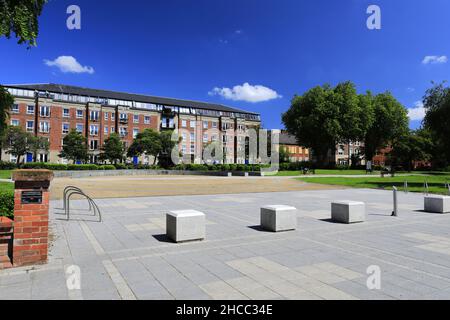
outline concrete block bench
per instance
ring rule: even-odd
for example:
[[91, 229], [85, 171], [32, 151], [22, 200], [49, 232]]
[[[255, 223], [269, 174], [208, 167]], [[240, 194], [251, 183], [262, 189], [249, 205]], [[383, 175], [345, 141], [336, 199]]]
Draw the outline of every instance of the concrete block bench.
[[198, 240], [203, 240], [205, 237], [205, 214], [201, 212], [193, 210], [181, 210], [179, 211], [173, 211], [169, 212], [166, 216], [166, 228], [167, 236], [172, 240], [176, 242], [182, 242]]
[[424, 206], [424, 211], [428, 212], [437, 213], [449, 213], [450, 211], [450, 197], [448, 196], [444, 196], [435, 195], [431, 196], [427, 196], [425, 197]]
[[350, 224], [360, 222], [364, 222], [366, 217], [366, 210], [364, 202], [348, 201], [337, 201], [332, 203], [331, 208], [332, 220], [338, 222]]
[[282, 205], [272, 205], [261, 208], [261, 227], [266, 230], [276, 232], [295, 230], [297, 227], [297, 209], [294, 207]]

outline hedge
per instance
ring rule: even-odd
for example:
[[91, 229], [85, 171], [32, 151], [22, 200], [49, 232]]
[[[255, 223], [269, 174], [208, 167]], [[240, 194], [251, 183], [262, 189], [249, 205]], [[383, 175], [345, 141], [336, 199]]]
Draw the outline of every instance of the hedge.
[[12, 192], [0, 192], [0, 216], [5, 216], [11, 218], [13, 217], [14, 213], [14, 193]]
[[0, 170], [13, 170], [17, 168], [17, 165], [14, 163], [10, 162], [0, 161]]

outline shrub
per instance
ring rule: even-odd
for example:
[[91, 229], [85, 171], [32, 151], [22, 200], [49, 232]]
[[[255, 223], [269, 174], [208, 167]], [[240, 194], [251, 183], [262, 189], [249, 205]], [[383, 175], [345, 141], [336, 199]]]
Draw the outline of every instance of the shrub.
[[25, 169], [46, 169], [54, 171], [62, 171], [67, 170], [67, 165], [63, 164], [45, 163], [41, 163], [37, 162], [35, 163], [26, 163], [22, 165], [22, 168]]
[[69, 165], [67, 166], [67, 170], [74, 171], [83, 171], [94, 170], [98, 170], [98, 166], [94, 164], [86, 164], [82, 165]]
[[119, 163], [114, 165], [115, 169], [120, 170], [124, 170], [126, 169], [126, 165], [122, 163]]
[[104, 170], [116, 170], [116, 167], [113, 165], [105, 165], [103, 166]]
[[0, 170], [13, 170], [17, 168], [17, 165], [15, 163], [9, 162], [0, 161]]
[[45, 165], [45, 169], [56, 171], [63, 171], [67, 170], [67, 167], [69, 167], [65, 164], [51, 164], [49, 163]]
[[44, 169], [45, 167], [45, 163], [35, 162], [37, 163], [31, 162], [30, 163], [26, 163], [21, 166], [22, 169]]
[[13, 217], [14, 213], [14, 193], [12, 192], [0, 192], [0, 216], [5, 216], [11, 218]]

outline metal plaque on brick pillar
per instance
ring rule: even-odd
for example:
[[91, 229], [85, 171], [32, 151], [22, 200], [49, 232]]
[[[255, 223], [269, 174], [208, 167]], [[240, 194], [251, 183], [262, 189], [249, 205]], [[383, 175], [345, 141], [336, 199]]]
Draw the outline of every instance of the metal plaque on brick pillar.
[[53, 178], [53, 172], [46, 170], [17, 170], [13, 172], [13, 180], [15, 184], [14, 211], [14, 236], [12, 258], [14, 266], [19, 266], [43, 263], [47, 261], [48, 254], [49, 216], [49, 191], [50, 183]]

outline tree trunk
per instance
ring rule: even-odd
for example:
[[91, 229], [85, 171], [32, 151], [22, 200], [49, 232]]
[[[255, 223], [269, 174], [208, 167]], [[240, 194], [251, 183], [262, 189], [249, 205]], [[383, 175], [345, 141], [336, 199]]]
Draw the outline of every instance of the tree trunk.
[[19, 156], [21, 155], [17, 156], [17, 160], [16, 163], [19, 168], [20, 160], [21, 156]]

